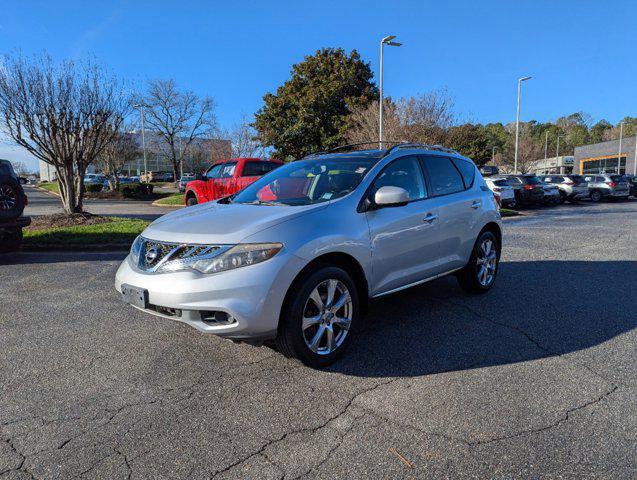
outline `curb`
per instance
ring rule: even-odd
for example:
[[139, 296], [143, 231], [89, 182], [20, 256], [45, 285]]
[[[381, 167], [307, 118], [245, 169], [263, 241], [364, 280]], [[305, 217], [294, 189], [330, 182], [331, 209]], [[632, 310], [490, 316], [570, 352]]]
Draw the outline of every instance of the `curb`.
[[35, 251], [39, 252], [44, 251], [60, 251], [79, 252], [88, 251], [92, 252], [97, 251], [122, 252], [127, 252], [131, 249], [129, 244], [94, 244], [72, 245], [48, 244], [30, 244], [24, 243], [20, 246], [22, 251]]
[[183, 208], [187, 206], [183, 205], [166, 205], [157, 203], [162, 199], [158, 199], [160, 200], [156, 200], [150, 204], [153, 206], [160, 207], [166, 208], [164, 207], [173, 208]]
[[52, 195], [57, 197], [61, 198], [60, 194], [40, 187], [39, 186], [35, 186], [36, 189], [41, 191]]

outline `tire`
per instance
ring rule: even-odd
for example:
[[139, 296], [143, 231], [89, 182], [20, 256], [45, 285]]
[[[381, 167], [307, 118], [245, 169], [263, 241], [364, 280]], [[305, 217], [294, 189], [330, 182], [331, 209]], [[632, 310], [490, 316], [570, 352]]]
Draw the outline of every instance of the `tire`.
[[[333, 363], [346, 351], [359, 320], [360, 312], [360, 305], [356, 286], [347, 272], [337, 267], [325, 266], [319, 268], [292, 285], [288, 299], [281, 315], [278, 334], [275, 343], [281, 353], [287, 357], [296, 358], [306, 365], [315, 368], [325, 367]], [[329, 304], [339, 303], [342, 299], [344, 303], [340, 306], [330, 308]], [[334, 292], [330, 300], [329, 296], [330, 289]], [[342, 320], [337, 323], [334, 319]]]
[[562, 191], [560, 190], [559, 194], [560, 194], [559, 202], [560, 204], [564, 204], [567, 199], [567, 198], [566, 194]]
[[0, 220], [12, 220], [19, 217], [22, 214], [25, 207], [25, 196], [22, 188], [19, 182], [11, 177], [8, 176], [0, 178]]
[[186, 205], [189, 206], [193, 206], [198, 204], [197, 198], [196, 197], [191, 195], [192, 196], [188, 196], [186, 200]]
[[[498, 271], [501, 247], [495, 235], [489, 231], [483, 231], [475, 242], [468, 264], [457, 274], [458, 281], [462, 289], [470, 293], [482, 294], [488, 292], [494, 284]], [[488, 260], [488, 264], [485, 264], [485, 255]], [[486, 270], [482, 270], [483, 266]]]
[[602, 193], [598, 190], [594, 190], [590, 192], [590, 197], [591, 201], [596, 203], [601, 201], [602, 197]]
[[16, 227], [14, 228], [0, 229], [0, 253], [12, 252], [19, 250], [21, 244], [23, 239], [22, 227]]

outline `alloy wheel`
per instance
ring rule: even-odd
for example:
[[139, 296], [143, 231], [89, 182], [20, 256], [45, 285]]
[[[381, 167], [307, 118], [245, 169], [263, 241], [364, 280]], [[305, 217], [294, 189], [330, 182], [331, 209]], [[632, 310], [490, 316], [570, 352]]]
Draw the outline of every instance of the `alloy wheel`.
[[16, 193], [14, 189], [10, 186], [0, 186], [0, 207], [4, 210], [10, 210], [14, 208], [16, 204]]
[[320, 355], [328, 355], [332, 353], [342, 344], [349, 332], [353, 316], [353, 305], [350, 293], [345, 284], [339, 280], [329, 279], [322, 282], [314, 288], [307, 299], [303, 310], [302, 327], [303, 338], [308, 348], [313, 352]]
[[488, 286], [492, 283], [494, 279], [498, 261], [494, 243], [491, 239], [485, 239], [480, 246], [477, 258], [477, 277], [480, 284], [484, 287]]

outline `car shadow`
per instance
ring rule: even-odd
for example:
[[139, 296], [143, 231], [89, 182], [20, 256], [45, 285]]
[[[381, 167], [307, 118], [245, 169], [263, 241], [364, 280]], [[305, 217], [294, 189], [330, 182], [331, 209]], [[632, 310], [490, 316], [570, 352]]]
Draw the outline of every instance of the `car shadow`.
[[633, 299], [637, 298], [637, 261], [536, 261], [532, 262], [503, 262], [494, 288], [485, 295], [471, 295], [463, 292], [451, 276], [389, 296], [372, 301], [369, 311], [347, 354], [328, 370], [359, 377], [409, 377], [528, 361], [583, 350], [600, 344], [637, 327]]

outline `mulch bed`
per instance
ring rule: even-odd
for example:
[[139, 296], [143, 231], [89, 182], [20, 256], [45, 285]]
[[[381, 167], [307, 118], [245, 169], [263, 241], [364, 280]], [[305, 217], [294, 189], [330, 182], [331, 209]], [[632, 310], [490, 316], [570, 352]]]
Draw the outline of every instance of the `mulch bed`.
[[68, 214], [58, 214], [38, 216], [32, 217], [31, 225], [26, 229], [31, 230], [37, 230], [61, 227], [67, 227], [81, 225], [89, 225], [101, 223], [112, 222], [111, 218], [96, 215], [86, 212], [82, 213], [79, 213], [67, 215]]

